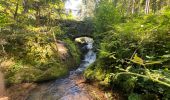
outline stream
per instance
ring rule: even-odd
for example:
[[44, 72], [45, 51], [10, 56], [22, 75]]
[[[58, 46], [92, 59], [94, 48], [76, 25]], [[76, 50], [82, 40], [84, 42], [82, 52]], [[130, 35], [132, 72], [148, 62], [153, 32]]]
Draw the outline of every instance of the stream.
[[82, 48], [86, 48], [87, 53], [84, 56], [84, 61], [83, 59], [79, 67], [75, 70], [74, 71], [70, 71], [70, 73], [68, 77], [61, 79], [57, 79], [56, 81], [46, 84], [45, 84], [40, 87], [35, 89], [31, 92], [26, 100], [92, 100], [92, 98], [89, 93], [85, 88], [85, 85], [82, 83], [85, 82], [85, 81], [82, 75], [83, 71], [91, 64], [96, 60], [96, 54], [93, 50], [93, 42], [89, 41], [86, 41], [86, 45]]

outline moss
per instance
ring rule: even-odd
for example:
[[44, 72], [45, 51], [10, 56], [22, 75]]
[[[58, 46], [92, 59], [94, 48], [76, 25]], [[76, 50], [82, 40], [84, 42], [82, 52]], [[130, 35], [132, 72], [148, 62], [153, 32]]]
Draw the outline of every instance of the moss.
[[[63, 41], [66, 43], [69, 50], [69, 52], [71, 56], [71, 58], [73, 58], [75, 64], [79, 64], [81, 59], [80, 60], [81, 56], [81, 53], [78, 47], [75, 42], [74, 42], [69, 39], [64, 39]], [[72, 61], [72, 63], [73, 63], [73, 62]]]
[[41, 81], [52, 80], [63, 76], [67, 74], [68, 72], [68, 67], [65, 66], [65, 64], [54, 64], [52, 67], [43, 72], [39, 75], [38, 74], [37, 81]]
[[[32, 82], [37, 80], [37, 76], [42, 74], [42, 71], [41, 70], [36, 68], [32, 66], [24, 65], [23, 63], [17, 64], [17, 63], [16, 61], [14, 66], [7, 66], [9, 67], [5, 72], [6, 81], [7, 85], [9, 85], [25, 82]], [[18, 69], [15, 68], [16, 65]]]
[[[105, 78], [106, 74], [105, 70], [102, 69], [103, 66], [99, 64], [96, 64], [98, 65], [95, 64], [99, 62], [97, 60], [95, 63], [90, 66], [84, 71], [84, 75], [87, 79], [91, 79], [99, 81], [103, 81]], [[101, 66], [102, 66], [102, 67], [101, 68]]]
[[[61, 77], [67, 74], [69, 69], [65, 64], [58, 63], [54, 63], [50, 66], [47, 67], [50, 67], [45, 70], [40, 70], [42, 69], [38, 68], [31, 66], [21, 65], [17, 67], [20, 69], [16, 70], [15, 71], [14, 67], [11, 66], [6, 73], [6, 83], [9, 85], [18, 83], [29, 82], [37, 82], [51, 80]], [[23, 66], [25, 67], [20, 67]]]
[[24, 49], [20, 50], [19, 47], [20, 46], [17, 42], [16, 44], [18, 45], [13, 45], [13, 47], [18, 48], [14, 52], [10, 50], [6, 52], [14, 53], [16, 55], [10, 55], [12, 59], [12, 64], [5, 64], [5, 62], [8, 63], [10, 59], [10, 63], [11, 61], [10, 57], [2, 62], [1, 61], [1, 65], [4, 63], [3, 65], [8, 65], [6, 66], [1, 66], [4, 70], [5, 75], [6, 79], [6, 83], [9, 85], [18, 83], [29, 82], [35, 82], [51, 80], [61, 77], [67, 74], [70, 69], [76, 67], [80, 62], [80, 53], [79, 49], [75, 43], [69, 39], [64, 40], [64, 41], [67, 45], [68, 51], [69, 49], [68, 56], [64, 60], [59, 56], [56, 50], [56, 46], [54, 42], [53, 41], [49, 42], [48, 38], [51, 38], [40, 34], [36, 34], [38, 35], [28, 36], [26, 37], [24, 46], [21, 47]]

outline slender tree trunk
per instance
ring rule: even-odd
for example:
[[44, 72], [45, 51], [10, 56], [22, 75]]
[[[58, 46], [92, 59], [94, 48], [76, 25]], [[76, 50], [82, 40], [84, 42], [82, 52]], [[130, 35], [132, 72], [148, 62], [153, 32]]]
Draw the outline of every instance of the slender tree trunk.
[[128, 3], [127, 11], [127, 15], [131, 14], [130, 13], [131, 7], [131, 0], [129, 0]]
[[24, 9], [23, 13], [27, 13], [28, 11], [28, 7], [29, 9], [28, 4], [28, 0], [23, 0], [23, 11]]
[[152, 9], [153, 13], [156, 13], [157, 9], [157, 0], [153, 0], [152, 3]]
[[36, 13], [36, 22], [37, 26], [40, 25], [40, 8], [37, 8]]
[[117, 7], [118, 0], [113, 0], [114, 6]]
[[135, 8], [135, 0], [132, 0], [132, 14], [134, 14]]
[[161, 10], [163, 6], [163, 0], [159, 0], [161, 1], [158, 1], [158, 10]]
[[14, 14], [14, 19], [16, 20], [18, 13], [19, 4], [19, 0], [17, 0], [16, 6]]
[[137, 9], [137, 13], [140, 14], [141, 8], [141, 0], [139, 0], [137, 6], [138, 4]]
[[150, 0], [146, 0], [145, 10], [145, 14], [149, 14], [150, 4]]
[[125, 12], [127, 7], [127, 3], [126, 0], [124, 0], [121, 8], [121, 12], [123, 16], [127, 13]]

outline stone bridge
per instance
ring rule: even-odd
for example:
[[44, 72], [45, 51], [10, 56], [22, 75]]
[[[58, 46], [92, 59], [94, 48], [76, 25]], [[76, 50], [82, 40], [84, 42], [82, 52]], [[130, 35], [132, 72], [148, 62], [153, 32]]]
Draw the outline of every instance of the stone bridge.
[[61, 26], [61, 27], [65, 29], [63, 30], [66, 30], [66, 34], [65, 35], [70, 38], [74, 39], [78, 37], [83, 37], [81, 36], [85, 37], [83, 36], [89, 37], [93, 37], [92, 34], [94, 31], [94, 27], [92, 23], [93, 22], [89, 20], [85, 21], [68, 20], [57, 20], [57, 24]]

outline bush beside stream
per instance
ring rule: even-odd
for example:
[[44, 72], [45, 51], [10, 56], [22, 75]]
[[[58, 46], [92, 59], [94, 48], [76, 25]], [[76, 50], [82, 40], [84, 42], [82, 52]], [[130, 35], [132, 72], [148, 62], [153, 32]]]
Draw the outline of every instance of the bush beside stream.
[[170, 21], [170, 17], [169, 8], [166, 8], [161, 11], [163, 13], [137, 16], [121, 16], [118, 11], [112, 4], [102, 2], [96, 10], [96, 14], [94, 18], [94, 22], [96, 26], [96, 31], [94, 34], [98, 51], [98, 58], [95, 63], [90, 66], [84, 73], [86, 78], [93, 81], [97, 81], [103, 86], [116, 89], [123, 91], [129, 100], [148, 100], [162, 98], [160, 99], [166, 100], [170, 99], [170, 72], [169, 67], [170, 63], [170, 37], [169, 33]]

